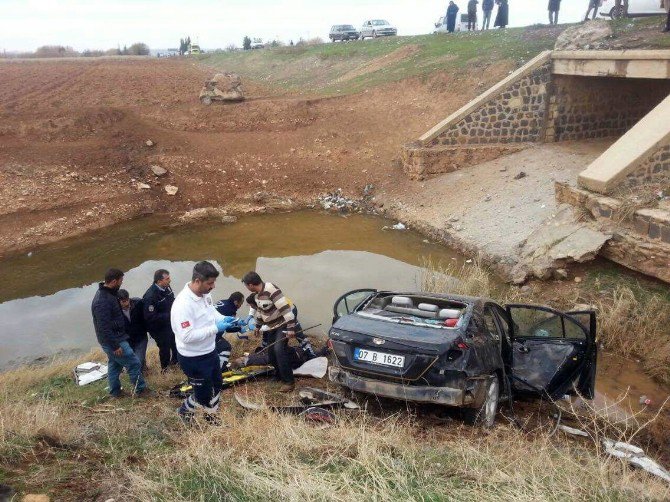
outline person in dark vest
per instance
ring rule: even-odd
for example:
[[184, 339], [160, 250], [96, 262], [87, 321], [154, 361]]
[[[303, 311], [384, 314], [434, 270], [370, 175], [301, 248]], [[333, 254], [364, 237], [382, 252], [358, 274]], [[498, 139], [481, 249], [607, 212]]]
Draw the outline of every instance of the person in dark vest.
[[468, 31], [476, 31], [477, 27], [477, 12], [478, 0], [469, 0], [467, 5], [468, 11]]
[[148, 341], [147, 331], [144, 320], [143, 305], [143, 300], [140, 298], [130, 298], [128, 291], [124, 289], [120, 289], [118, 293], [118, 297], [125, 319], [125, 323], [126, 331], [129, 336], [129, 344], [140, 361], [143, 373], [146, 373], [146, 356]]
[[452, 0], [449, 3], [446, 13], [446, 20], [447, 30], [449, 33], [453, 33], [455, 31], [456, 19], [459, 8]]
[[509, 23], [509, 16], [508, 18], [509, 11], [508, 0], [497, 0], [498, 8], [494, 24], [494, 27], [505, 28]]
[[154, 282], [143, 295], [143, 310], [145, 323], [150, 335], [155, 341], [159, 349], [159, 355], [161, 370], [165, 371], [169, 365], [178, 365], [177, 350], [175, 343], [175, 336], [170, 323], [170, 312], [175, 297], [170, 285], [170, 273], [164, 269], [159, 269], [154, 274]]
[[[222, 316], [237, 317], [237, 313], [244, 301], [244, 295], [240, 292], [233, 292], [227, 300], [220, 300], [215, 305], [216, 309]], [[224, 332], [216, 334], [216, 350], [219, 355], [220, 362], [222, 371], [227, 371], [232, 350], [232, 346], [230, 342], [224, 338]], [[234, 326], [227, 329], [226, 332], [235, 333], [239, 334], [242, 330], [242, 326]]]
[[120, 397], [124, 395], [121, 387], [120, 378], [121, 371], [125, 368], [129, 375], [133, 394], [140, 395], [146, 391], [146, 384], [141, 372], [141, 364], [128, 342], [129, 337], [126, 331], [125, 318], [118, 297], [118, 292], [122, 284], [124, 275], [122, 271], [111, 267], [105, 274], [104, 282], [100, 283], [91, 305], [94, 328], [98, 342], [108, 357], [108, 372], [109, 392], [112, 397]]
[[558, 16], [560, 8], [560, 4], [561, 0], [549, 0], [548, 4], [549, 22], [550, 25], [557, 25], [558, 21]]
[[482, 0], [483, 19], [482, 24], [482, 29], [489, 29], [490, 27], [491, 17], [494, 6], [494, 0]]

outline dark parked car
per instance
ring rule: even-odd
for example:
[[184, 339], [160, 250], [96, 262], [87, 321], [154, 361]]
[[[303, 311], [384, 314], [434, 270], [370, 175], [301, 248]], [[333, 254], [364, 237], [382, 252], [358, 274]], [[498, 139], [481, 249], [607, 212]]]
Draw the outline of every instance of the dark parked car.
[[330, 40], [334, 42], [338, 40], [343, 41], [354, 40], [358, 40], [360, 33], [351, 25], [335, 25], [331, 27], [329, 35]]
[[420, 293], [398, 293], [366, 289], [352, 291], [339, 298], [334, 305], [334, 320], [329, 336], [337, 361], [328, 374], [331, 380], [355, 391], [402, 400], [462, 407], [467, 423], [492, 426], [502, 397], [523, 395], [552, 399], [577, 394], [592, 400], [594, 393], [597, 350], [596, 341], [596, 319], [594, 311], [564, 312], [541, 306], [514, 304], [503, 307], [486, 298]]

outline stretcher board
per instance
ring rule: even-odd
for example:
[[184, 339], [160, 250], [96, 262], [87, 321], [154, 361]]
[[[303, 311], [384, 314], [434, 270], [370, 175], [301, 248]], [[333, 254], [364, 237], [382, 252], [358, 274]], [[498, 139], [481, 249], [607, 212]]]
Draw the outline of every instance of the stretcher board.
[[[274, 373], [274, 367], [270, 366], [248, 366], [240, 369], [227, 371], [222, 373], [223, 383], [222, 389], [226, 389], [239, 384], [245, 383], [250, 380], [259, 377], [268, 376]], [[171, 388], [169, 396], [179, 398], [185, 398], [192, 393], [192, 386], [187, 382], [183, 382]]]

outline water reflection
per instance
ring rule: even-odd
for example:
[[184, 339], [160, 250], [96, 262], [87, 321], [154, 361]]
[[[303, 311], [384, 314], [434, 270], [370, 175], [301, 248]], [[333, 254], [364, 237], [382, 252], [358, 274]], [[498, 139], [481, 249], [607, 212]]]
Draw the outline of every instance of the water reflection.
[[[255, 268], [264, 279], [278, 284], [299, 307], [301, 319], [307, 324], [323, 323], [323, 331], [329, 326], [333, 303], [340, 294], [359, 287], [370, 287], [415, 290], [418, 286], [420, 268], [389, 257], [361, 251], [327, 251], [308, 256], [294, 256], [282, 258], [258, 258]], [[94, 283], [83, 287], [66, 289], [44, 297], [37, 296], [0, 303], [0, 317], [4, 324], [1, 336], [3, 349], [0, 353], [0, 368], [44, 356], [79, 350], [87, 350], [97, 345], [91, 320], [90, 305], [98, 284]], [[154, 271], [162, 267], [170, 271], [175, 292], [179, 292], [190, 279], [195, 261], [150, 260], [126, 272], [123, 287], [133, 296], [142, 296], [151, 283]], [[247, 293], [238, 276], [228, 275], [224, 269], [212, 294], [215, 299], [227, 298], [230, 293], [238, 290]], [[212, 260], [220, 271], [222, 265]]]

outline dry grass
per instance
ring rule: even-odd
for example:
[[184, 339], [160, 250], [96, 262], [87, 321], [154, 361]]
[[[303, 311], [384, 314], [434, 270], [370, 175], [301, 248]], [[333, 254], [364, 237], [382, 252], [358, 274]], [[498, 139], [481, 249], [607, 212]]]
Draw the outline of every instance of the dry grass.
[[[615, 460], [597, 454], [590, 443], [537, 432], [529, 435], [503, 424], [484, 434], [457, 421], [437, 424], [403, 411], [381, 417], [371, 412], [339, 412], [339, 422], [324, 430], [308, 425], [300, 417], [245, 411], [234, 404], [230, 390], [225, 393], [221, 415], [224, 427], [184, 426], [176, 417], [177, 402], [164, 397], [148, 400], [125, 399], [112, 402], [105, 400], [104, 381], [80, 388], [71, 381], [71, 368], [79, 361], [66, 361], [39, 368], [14, 370], [0, 375], [0, 482], [8, 482], [23, 492], [52, 492], [58, 500], [106, 499], [129, 500], [355, 500], [632, 500], [642, 493], [650, 500], [662, 500], [670, 496], [667, 486]], [[164, 392], [182, 377], [177, 373], [164, 377], [151, 372], [150, 385]], [[267, 393], [267, 384], [260, 382], [244, 388]], [[156, 364], [156, 353], [150, 353], [150, 364]]]
[[141, 500], [257, 500], [280, 499], [290, 501], [315, 500], [355, 501], [362, 500], [558, 500], [635, 499], [640, 492], [650, 499], [661, 500], [669, 495], [667, 487], [620, 463], [595, 456], [586, 445], [554, 440], [545, 435], [530, 438], [511, 426], [500, 426], [488, 435], [476, 435], [461, 426], [450, 429], [423, 430], [419, 424], [400, 416], [381, 421], [366, 415], [344, 418], [330, 429], [320, 430], [307, 426], [297, 417], [261, 413], [240, 416], [230, 412], [224, 412], [225, 429], [207, 428], [187, 431], [180, 439], [186, 447], [152, 464], [145, 472], [129, 471], [133, 491]]
[[[626, 440], [644, 440], [649, 418], [638, 417], [624, 425], [608, 422], [602, 411], [585, 408], [569, 410], [578, 427], [589, 430], [591, 438], [572, 438], [559, 431], [553, 435], [543, 426], [528, 434], [508, 424], [484, 432], [466, 427], [459, 421], [437, 422], [401, 409], [396, 414], [340, 411], [338, 423], [324, 430], [307, 424], [299, 417], [241, 410], [227, 390], [222, 401], [222, 427], [211, 427], [198, 423], [188, 428], [176, 418], [177, 402], [166, 397], [147, 400], [124, 399], [112, 402], [105, 400], [104, 381], [80, 388], [72, 383], [71, 370], [78, 361], [93, 358], [89, 355], [74, 361], [62, 361], [38, 368], [23, 368], [0, 374], [0, 482], [9, 483], [23, 492], [51, 492], [57, 500], [107, 499], [128, 500], [226, 500], [230, 501], [263, 500], [480, 500], [668, 500], [668, 485], [605, 455], [599, 445], [603, 436]], [[660, 297], [641, 303], [631, 290], [621, 287], [599, 305], [602, 342], [620, 352], [637, 353], [654, 340], [656, 349], [645, 362], [651, 370], [667, 373], [669, 311]], [[422, 282], [426, 290], [488, 296], [505, 301], [518, 299], [518, 288], [501, 288], [479, 263], [441, 267], [429, 263]], [[177, 373], [164, 377], [155, 372], [149, 375], [150, 386], [164, 393], [182, 377]], [[260, 382], [244, 388], [267, 393], [267, 383]], [[158, 368], [156, 351], [150, 353], [149, 364]], [[547, 424], [546, 412], [533, 412]], [[657, 435], [667, 439], [667, 430]]]
[[620, 285], [609, 295], [599, 300], [597, 304], [600, 335], [600, 340], [605, 347], [621, 355], [641, 357], [644, 370], [655, 378], [666, 383], [670, 383], [670, 309], [667, 301], [659, 295], [649, 295], [643, 299], [638, 298], [630, 287]]

